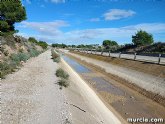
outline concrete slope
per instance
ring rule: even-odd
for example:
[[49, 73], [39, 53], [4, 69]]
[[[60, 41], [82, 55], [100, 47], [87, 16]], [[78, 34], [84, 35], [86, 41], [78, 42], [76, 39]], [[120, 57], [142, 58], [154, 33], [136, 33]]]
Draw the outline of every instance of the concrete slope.
[[[65, 70], [66, 69], [70, 76], [72, 83], [71, 81], [71, 85], [76, 85], [76, 91], [78, 91], [81, 95], [85, 101], [86, 105], [87, 103], [88, 108], [85, 114], [82, 113], [81, 115], [79, 113], [79, 116], [83, 116], [87, 117], [85, 118], [80, 122], [77, 123], [81, 124], [86, 124], [97, 123], [102, 124], [100, 123], [109, 124], [121, 124], [120, 120], [108, 109], [96, 94], [87, 84], [88, 83], [84, 82], [78, 74], [63, 60], [62, 61], [64, 65]], [[88, 122], [85, 121], [87, 120], [85, 119], [90, 118]], [[70, 101], [73, 102], [73, 101], [74, 100]], [[82, 100], [81, 102], [83, 102]], [[125, 123], [124, 121], [123, 123]], [[75, 84], [72, 84], [73, 83]]]

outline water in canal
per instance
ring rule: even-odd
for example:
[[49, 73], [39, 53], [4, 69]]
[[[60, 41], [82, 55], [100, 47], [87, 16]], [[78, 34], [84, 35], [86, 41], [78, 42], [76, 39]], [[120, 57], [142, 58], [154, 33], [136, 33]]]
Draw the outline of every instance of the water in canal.
[[130, 90], [124, 88], [119, 85], [116, 85], [109, 80], [105, 79], [104, 76], [100, 75], [93, 70], [79, 63], [79, 62], [72, 58], [68, 56], [64, 55], [62, 55], [62, 57], [78, 74], [90, 85], [94, 88], [97, 93], [99, 93], [102, 98], [118, 112], [124, 117], [122, 118], [139, 117], [144, 117], [149, 118], [153, 117], [155, 118], [157, 117], [161, 118], [165, 118], [165, 108], [162, 106], [161, 106], [156, 103], [152, 104], [152, 101], [145, 97], [139, 94], [138, 96], [137, 93]]

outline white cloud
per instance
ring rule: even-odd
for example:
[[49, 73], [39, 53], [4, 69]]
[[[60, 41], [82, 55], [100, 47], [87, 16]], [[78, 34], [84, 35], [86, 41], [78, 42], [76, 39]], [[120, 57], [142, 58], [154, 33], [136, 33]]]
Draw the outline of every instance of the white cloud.
[[131, 36], [135, 34], [136, 31], [141, 29], [146, 31], [150, 33], [165, 33], [165, 23], [143, 23], [145, 24], [141, 24], [128, 26], [117, 28], [100, 28], [92, 29], [80, 30], [72, 31], [64, 33], [64, 36], [66, 36], [66, 38], [75, 40], [80, 41], [97, 41], [97, 39], [115, 39], [113, 40], [120, 38], [126, 38], [131, 39]]
[[106, 21], [107, 20], [116, 20], [128, 17], [133, 16], [135, 14], [136, 14], [133, 10], [129, 10], [115, 9], [111, 9], [103, 15]]
[[[141, 29], [153, 34], [157, 37], [157, 35], [162, 34], [164, 34], [165, 36], [165, 23], [145, 23], [134, 25], [127, 26], [116, 28], [99, 28], [93, 29], [77, 30], [73, 30], [66, 32], [64, 32], [59, 28], [69, 26], [67, 25], [70, 25], [63, 21], [56, 21], [52, 22], [22, 22], [22, 27], [31, 28], [32, 28], [39, 32], [40, 34], [35, 36], [39, 39], [51, 42], [58, 41], [56, 42], [63, 43], [79, 44], [86, 43], [91, 43], [92, 41], [95, 43], [101, 43], [103, 40], [108, 39], [119, 41], [119, 44], [121, 44], [125, 42], [131, 41], [131, 36], [135, 34], [137, 31]], [[165, 40], [164, 37], [161, 37], [161, 41], [163, 38], [163, 42]], [[156, 38], [155, 40], [160, 40]]]
[[95, 22], [101, 21], [100, 20], [100, 18], [92, 18], [88, 21]]
[[50, 0], [51, 2], [56, 3], [65, 3], [65, 0]]
[[30, 0], [26, 0], [26, 3], [31, 4], [31, 1]]
[[27, 28], [31, 28], [39, 32], [40, 33], [48, 35], [58, 35], [62, 32], [58, 29], [61, 27], [65, 27], [70, 25], [66, 22], [61, 20], [55, 20], [57, 21], [47, 22], [29, 22], [25, 21], [20, 23], [22, 24], [17, 27]]

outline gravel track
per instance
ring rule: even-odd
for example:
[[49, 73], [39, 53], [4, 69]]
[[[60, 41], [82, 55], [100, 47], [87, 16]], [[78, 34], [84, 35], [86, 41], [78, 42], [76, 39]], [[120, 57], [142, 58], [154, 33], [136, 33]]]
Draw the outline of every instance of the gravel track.
[[51, 60], [50, 51], [47, 51], [35, 58], [30, 59], [27, 63], [24, 63], [24, 67], [23, 67], [18, 71], [14, 73], [7, 76], [6, 79], [0, 81], [1, 85], [1, 124], [64, 124], [67, 118], [71, 123], [71, 118], [69, 110], [69, 107], [66, 103], [65, 105], [66, 99], [65, 95], [63, 91], [59, 89], [59, 86], [55, 84], [57, 81], [57, 79], [55, 75], [55, 72], [58, 67], [58, 65]]

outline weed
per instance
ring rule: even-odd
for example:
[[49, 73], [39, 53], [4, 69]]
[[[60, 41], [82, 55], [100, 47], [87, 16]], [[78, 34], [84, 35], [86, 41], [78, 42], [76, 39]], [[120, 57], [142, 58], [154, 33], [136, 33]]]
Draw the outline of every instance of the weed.
[[72, 123], [68, 120], [70, 119], [65, 119], [65, 124], [70, 124]]
[[0, 46], [0, 51], [3, 53], [5, 50], [6, 49], [2, 46]]
[[0, 78], [4, 78], [4, 76], [10, 72], [10, 67], [8, 63], [6, 62], [2, 62], [4, 63], [0, 63]]
[[17, 64], [21, 62], [21, 61], [25, 61], [25, 62], [31, 57], [26, 53], [19, 53], [17, 54], [11, 54], [10, 59], [11, 57], [11, 60], [17, 63]]
[[53, 61], [59, 63], [61, 59], [60, 60], [60, 55], [55, 51], [53, 50], [55, 49], [51, 49], [52, 57]]
[[48, 45], [47, 43], [43, 41], [40, 41], [36, 44], [42, 47], [43, 49], [47, 49]]
[[7, 56], [9, 55], [9, 53], [7, 49], [5, 52], [4, 50], [4, 55]]
[[21, 53], [23, 53], [23, 48], [20, 48], [19, 51]]
[[30, 57], [35, 57], [39, 55], [40, 53], [40, 52], [34, 49], [30, 49], [28, 50], [29, 52]]
[[57, 68], [56, 75], [56, 76], [64, 79], [68, 79], [69, 77], [69, 76], [63, 69], [59, 68], [58, 70]]
[[59, 58], [61, 57], [56, 57], [58, 58], [54, 58], [53, 61], [59, 63], [61, 59]]
[[63, 79], [58, 80], [58, 82], [57, 82], [60, 87], [61, 90], [63, 86], [64, 88], [65, 86], [65, 88], [69, 86], [69, 82], [65, 79], [61, 78]]
[[53, 59], [59, 57], [59, 56], [54, 50], [52, 53], [52, 57]]
[[69, 81], [68, 83], [69, 74], [68, 76], [67, 71], [66, 73], [63, 69], [59, 68], [58, 70], [57, 68], [56, 75], [57, 77], [61, 77], [60, 78], [57, 83], [60, 87], [61, 90], [62, 88], [63, 87], [68, 87], [69, 85]]

